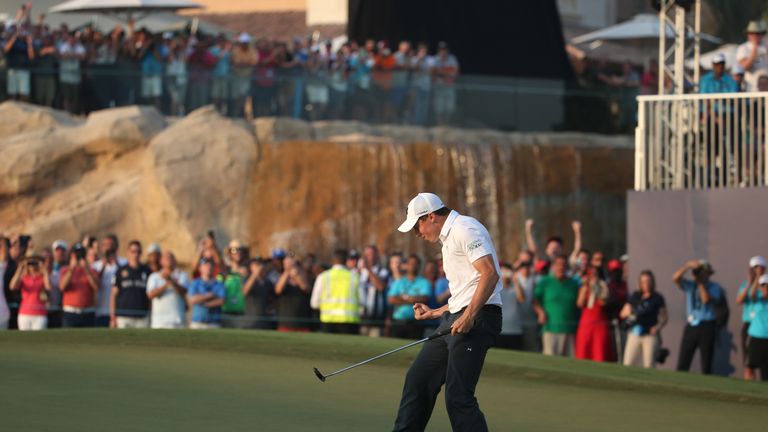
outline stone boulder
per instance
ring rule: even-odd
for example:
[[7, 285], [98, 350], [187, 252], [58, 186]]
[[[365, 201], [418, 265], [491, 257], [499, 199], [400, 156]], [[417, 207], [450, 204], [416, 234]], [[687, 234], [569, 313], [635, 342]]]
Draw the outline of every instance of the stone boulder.
[[31, 104], [8, 101], [0, 104], [0, 145], [1, 147], [3, 139], [15, 135], [30, 132], [54, 129], [55, 128], [77, 126], [83, 123], [82, 120], [76, 118], [65, 112], [56, 110], [49, 108]]

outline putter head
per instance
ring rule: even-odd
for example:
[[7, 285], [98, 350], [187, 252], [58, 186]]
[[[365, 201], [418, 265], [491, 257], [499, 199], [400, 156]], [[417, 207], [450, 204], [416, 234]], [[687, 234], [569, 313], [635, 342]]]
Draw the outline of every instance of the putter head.
[[326, 377], [316, 368], [313, 368], [315, 374], [318, 378], [320, 381], [324, 382], [326, 381]]

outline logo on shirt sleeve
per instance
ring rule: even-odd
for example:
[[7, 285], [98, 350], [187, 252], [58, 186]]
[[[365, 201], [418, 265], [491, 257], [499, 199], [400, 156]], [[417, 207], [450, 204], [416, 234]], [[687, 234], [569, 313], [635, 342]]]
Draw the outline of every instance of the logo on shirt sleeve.
[[483, 242], [482, 239], [477, 239], [468, 244], [467, 249], [470, 252], [483, 246]]

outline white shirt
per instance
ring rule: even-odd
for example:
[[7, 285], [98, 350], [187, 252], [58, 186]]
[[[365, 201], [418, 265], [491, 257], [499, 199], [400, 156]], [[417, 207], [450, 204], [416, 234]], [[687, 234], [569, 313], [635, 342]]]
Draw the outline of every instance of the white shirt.
[[[185, 298], [178, 293], [174, 288], [169, 286], [161, 295], [152, 299], [151, 328], [156, 329], [165, 329], [180, 328], [184, 327], [185, 322], [186, 302]], [[148, 293], [165, 285], [166, 281], [161, 272], [155, 272], [150, 275], [147, 281], [146, 289]], [[178, 270], [174, 270], [171, 275], [174, 280], [182, 286], [186, 288], [189, 283], [189, 278], [186, 272]]]
[[4, 280], [5, 274], [7, 267], [7, 261], [2, 261], [0, 264], [0, 329], [7, 328], [7, 323], [10, 317], [10, 313], [4, 293]]
[[113, 286], [112, 282], [119, 266], [127, 265], [128, 262], [126, 258], [121, 257], [117, 257], [116, 262], [117, 263], [105, 265], [105, 260], [99, 260], [93, 263], [92, 268], [94, 271], [101, 273], [100, 286], [97, 298], [96, 316], [106, 316], [110, 314], [110, 298]]
[[[491, 255], [498, 275], [501, 275], [497, 254], [490, 235], [484, 226], [474, 218], [461, 215], [455, 211], [451, 211], [444, 224], [439, 237], [442, 244], [443, 267], [449, 283], [449, 289], [451, 293], [448, 303], [450, 313], [456, 313], [470, 304], [478, 285], [480, 274], [473, 265], [475, 261], [487, 255]], [[501, 295], [502, 287], [502, 282], [500, 276], [493, 292], [486, 304], [502, 305]]]
[[[761, 44], [758, 48], [757, 55], [751, 69], [745, 71], [745, 77], [744, 79], [747, 87], [746, 91], [757, 91], [757, 83], [760, 73], [768, 73], [768, 49], [765, 44]], [[749, 58], [753, 49], [753, 45], [749, 40], [739, 46], [736, 53], [737, 62]]]

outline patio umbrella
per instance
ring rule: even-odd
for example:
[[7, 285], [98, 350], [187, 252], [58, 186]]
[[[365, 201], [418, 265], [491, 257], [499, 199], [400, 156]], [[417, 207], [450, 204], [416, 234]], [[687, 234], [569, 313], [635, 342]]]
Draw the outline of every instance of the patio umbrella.
[[[639, 14], [629, 20], [582, 35], [572, 38], [570, 42], [576, 45], [603, 40], [621, 41], [642, 40], [654, 39], [658, 42], [659, 32], [659, 19], [657, 15], [649, 14]], [[702, 41], [717, 43], [721, 42], [719, 38], [706, 34], [701, 33], [700, 36]], [[666, 30], [667, 38], [673, 38], [674, 34], [674, 30], [671, 25], [667, 25]], [[690, 33], [687, 37], [693, 37]]]
[[[715, 56], [722, 54], [726, 57], [726, 68], [732, 68], [736, 63], [736, 53], [738, 48], [738, 44], [725, 44], [716, 49], [700, 55], [700, 63], [703, 68], [708, 70], [712, 68], [712, 62]], [[693, 59], [686, 60], [686, 67], [691, 69], [695, 66]]]
[[126, 21], [132, 19], [138, 20], [150, 14], [160, 12], [174, 12], [182, 9], [199, 8], [203, 7], [196, 3], [185, 0], [71, 0], [52, 7], [48, 12], [59, 13], [97, 13], [120, 18]]

